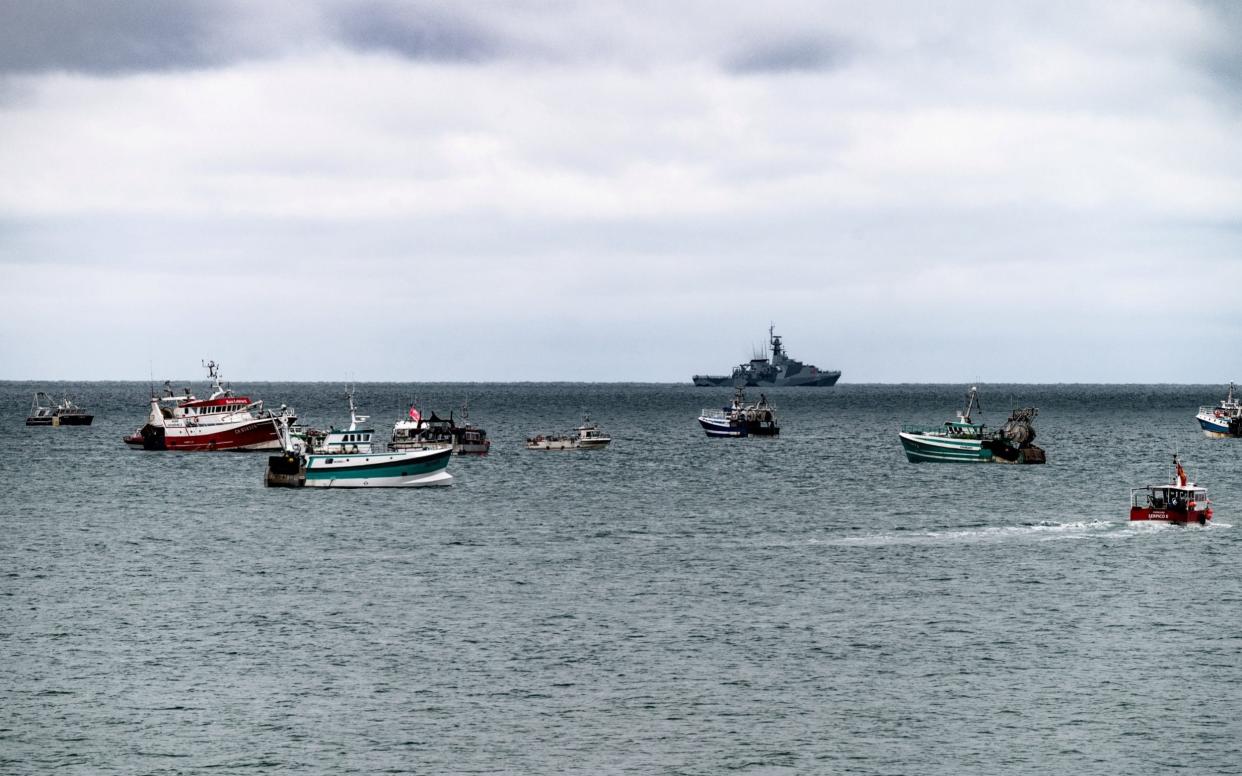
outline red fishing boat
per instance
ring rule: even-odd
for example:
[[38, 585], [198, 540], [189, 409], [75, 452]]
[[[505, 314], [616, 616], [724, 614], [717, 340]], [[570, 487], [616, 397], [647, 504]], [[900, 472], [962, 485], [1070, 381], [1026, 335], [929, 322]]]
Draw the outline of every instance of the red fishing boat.
[[1131, 500], [1130, 521], [1157, 521], [1183, 524], [1190, 523], [1206, 524], [1213, 514], [1206, 489], [1190, 481], [1176, 454], [1174, 460], [1175, 470], [1173, 482], [1167, 485], [1155, 485], [1131, 489]]
[[234, 396], [232, 390], [224, 386], [219, 376], [219, 365], [212, 361], [204, 364], [212, 381], [212, 393], [208, 399], [198, 399], [187, 390], [181, 395], [174, 395], [170, 387], [166, 387], [166, 396], [152, 396], [147, 423], [123, 441], [132, 447], [147, 450], [216, 451], [236, 450], [243, 451], [276, 450], [281, 448], [278, 426], [280, 419], [295, 420], [294, 410], [283, 405], [277, 410], [263, 410], [263, 401], [252, 401], [248, 396]]

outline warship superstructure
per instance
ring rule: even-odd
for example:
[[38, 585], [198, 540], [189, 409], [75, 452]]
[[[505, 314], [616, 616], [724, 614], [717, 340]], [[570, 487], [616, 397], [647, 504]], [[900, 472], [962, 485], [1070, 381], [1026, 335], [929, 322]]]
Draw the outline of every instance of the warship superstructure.
[[780, 387], [827, 387], [835, 385], [841, 375], [840, 370], [821, 370], [817, 367], [789, 357], [784, 348], [781, 336], [775, 334], [773, 324], [769, 329], [769, 344], [772, 355], [758, 354], [748, 362], [738, 365], [728, 376], [696, 375], [692, 377], [693, 384], [700, 387], [732, 386], [739, 387], [773, 386]]

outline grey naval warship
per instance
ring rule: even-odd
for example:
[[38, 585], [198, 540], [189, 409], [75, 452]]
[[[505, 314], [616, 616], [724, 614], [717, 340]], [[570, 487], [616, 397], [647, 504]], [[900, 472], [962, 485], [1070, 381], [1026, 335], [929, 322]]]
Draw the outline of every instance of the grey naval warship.
[[733, 386], [740, 387], [773, 386], [780, 387], [826, 387], [835, 385], [842, 373], [837, 370], [821, 370], [817, 367], [789, 357], [785, 351], [780, 335], [774, 334], [774, 325], [769, 327], [769, 341], [771, 356], [759, 355], [733, 369], [732, 374], [726, 376], [696, 375], [692, 378], [694, 385], [701, 387]]

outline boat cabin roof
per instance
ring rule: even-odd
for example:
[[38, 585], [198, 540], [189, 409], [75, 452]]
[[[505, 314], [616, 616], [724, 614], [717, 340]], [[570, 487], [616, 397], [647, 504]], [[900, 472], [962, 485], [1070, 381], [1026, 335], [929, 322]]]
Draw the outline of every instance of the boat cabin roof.
[[1156, 485], [1152, 485], [1131, 489], [1132, 492], [1149, 491], [1153, 492], [1160, 491], [1173, 491], [1189, 493], [1202, 493], [1206, 494], [1206, 488], [1202, 486], [1198, 486], [1191, 482], [1190, 484], [1185, 486], [1170, 484]]
[[179, 402], [179, 407], [199, 407], [247, 405], [251, 403], [249, 397], [239, 396], [230, 396], [213, 399], [199, 400], [192, 397], [188, 399], [184, 399], [184, 397], [177, 397], [185, 400]]

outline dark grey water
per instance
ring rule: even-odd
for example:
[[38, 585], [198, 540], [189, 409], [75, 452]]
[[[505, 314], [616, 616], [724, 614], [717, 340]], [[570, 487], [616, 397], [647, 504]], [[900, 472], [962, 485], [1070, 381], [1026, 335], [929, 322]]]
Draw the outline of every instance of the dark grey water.
[[[983, 386], [984, 420], [998, 423], [1012, 405], [1036, 404], [1048, 467], [910, 465], [895, 437], [901, 421], [941, 422], [960, 404], [961, 386], [859, 386], [767, 392], [781, 410], [781, 439], [707, 440], [693, 422], [700, 406], [724, 403], [722, 390], [640, 385], [359, 385], [357, 399], [381, 429], [391, 425], [412, 393], [445, 410], [469, 394], [473, 417], [495, 440], [491, 457], [453, 461], [454, 488], [404, 491], [294, 491], [263, 489], [264, 455], [139, 453], [119, 443], [144, 418], [145, 384], [0, 385], [0, 684], [0, 771], [11, 773], [234, 773], [525, 772], [975, 774], [1239, 773], [1242, 769], [1242, 586], [1238, 573], [1242, 440], [1207, 440], [1195, 429], [1194, 410], [1219, 398], [1222, 387]], [[1128, 487], [1165, 479], [1174, 446], [1214, 496], [1217, 518], [1207, 529], [1128, 525]], [[99, 416], [91, 428], [27, 429], [21, 425], [33, 388], [68, 389]], [[586, 409], [617, 439], [607, 452], [562, 454], [525, 452], [525, 435], [574, 426]], [[249, 394], [294, 405], [317, 426], [344, 418], [339, 384], [245, 385]]]

